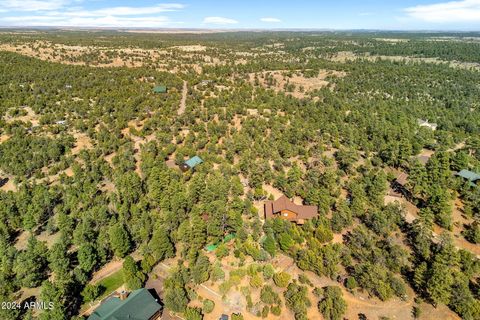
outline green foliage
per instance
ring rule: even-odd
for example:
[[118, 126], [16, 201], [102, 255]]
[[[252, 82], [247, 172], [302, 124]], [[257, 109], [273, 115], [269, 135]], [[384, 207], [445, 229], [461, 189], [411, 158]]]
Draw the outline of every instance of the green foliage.
[[250, 282], [250, 286], [255, 288], [259, 288], [262, 287], [263, 283], [263, 279], [261, 275], [260, 274], [256, 274], [252, 276], [251, 275]]
[[319, 310], [323, 315], [326, 320], [341, 320], [343, 315], [346, 311], [347, 305], [344, 299], [340, 288], [338, 287], [329, 286], [324, 288], [324, 294], [323, 299], [319, 302], [318, 306]]
[[231, 315], [231, 319], [234, 320], [243, 320], [244, 318], [242, 314], [235, 313]]
[[281, 301], [279, 296], [278, 295], [273, 289], [270, 285], [265, 285], [261, 290], [260, 295], [260, 299], [263, 303], [271, 305], [274, 304], [280, 305]]
[[203, 318], [202, 314], [201, 313], [201, 309], [199, 308], [191, 307], [187, 307], [184, 313], [184, 316], [186, 320], [202, 320]]
[[[67, 31], [0, 35], [0, 43], [28, 47], [38, 40], [45, 47], [68, 45], [52, 58], [86, 66], [47, 62], [10, 52], [0, 52], [0, 174], [8, 177], [16, 192], [0, 192], [0, 301], [12, 301], [21, 287], [41, 287], [43, 301], [54, 301], [57, 308], [40, 313], [39, 319], [69, 319], [78, 314], [81, 292], [85, 301], [100, 294], [88, 284], [91, 273], [115, 257], [125, 257], [134, 250], [143, 256], [141, 267], [128, 256], [123, 270], [97, 284], [107, 294], [124, 283], [133, 288], [141, 286], [156, 262], [176, 256], [187, 261], [188, 269], [179, 266], [165, 283], [165, 307], [195, 319], [201, 316], [199, 310], [186, 307], [197, 283], [224, 280], [225, 273], [221, 264], [211, 264], [201, 253], [207, 243], [220, 243], [225, 234], [236, 233], [234, 254], [240, 265], [248, 262], [248, 255], [263, 262], [283, 251], [303, 269], [336, 279], [341, 263], [349, 275], [345, 285], [351, 290], [358, 286], [385, 300], [395, 295], [405, 297], [405, 287], [400, 274], [409, 278], [417, 294], [436, 304], [445, 303], [464, 319], [478, 319], [478, 263], [475, 258], [445, 241], [432, 241], [433, 222], [453, 231], [452, 204], [458, 194], [470, 222], [480, 217], [480, 188], [470, 187], [452, 172], [463, 168], [480, 169], [479, 73], [442, 64], [360, 59], [347, 64], [330, 61], [339, 52], [390, 56], [437, 57], [443, 60], [477, 62], [480, 44], [457, 37], [452, 41], [431, 41], [430, 37], [442, 37], [450, 34], [395, 34], [406, 42], [390, 43], [373, 39], [371, 34], [303, 34], [288, 32], [201, 35], [213, 59], [229, 60], [232, 48], [247, 52], [272, 42], [285, 44], [276, 59], [260, 55], [245, 64], [233, 65], [211, 64], [197, 61], [204, 75], [215, 82], [205, 86], [197, 85], [202, 79], [189, 68], [197, 57], [185, 57], [176, 46], [199, 42], [198, 36], [147, 35], [104, 32], [87, 33]], [[289, 197], [301, 196], [306, 204], [317, 205], [321, 216], [300, 226], [278, 219], [262, 223], [252, 202], [267, 197], [263, 185], [276, 187]], [[420, 218], [412, 224], [405, 223], [401, 209], [393, 205], [384, 206], [389, 165], [410, 175], [406, 187], [408, 201], [421, 207]], [[254, 287], [263, 285], [258, 268], [237, 269], [234, 261], [228, 280], [220, 286], [222, 293], [236, 287], [248, 273]], [[170, 48], [176, 52], [167, 61], [179, 73], [159, 72], [157, 56], [120, 51], [127, 46], [140, 50]], [[289, 76], [316, 78], [321, 70], [329, 70], [328, 87], [312, 90], [289, 83]], [[166, 165], [166, 159], [179, 163], [197, 153], [206, 162], [187, 174]], [[289, 287], [289, 307], [295, 310], [297, 319], [307, 318], [301, 303], [302, 289]], [[118, 58], [146, 64], [135, 68], [94, 68], [90, 65], [107, 64]], [[21, 240], [27, 231], [39, 237], [61, 237], [50, 249], [32, 237], [25, 247]], [[261, 310], [262, 315], [280, 314], [280, 307], [266, 285], [263, 299], [276, 302]], [[183, 79], [188, 83], [187, 110], [180, 116], [177, 112]], [[169, 86], [168, 95], [151, 95], [152, 78]], [[464, 238], [478, 244], [478, 227], [475, 221], [465, 228]], [[10, 310], [0, 310], [0, 319], [33, 318], [31, 311], [23, 315]], [[439, 124], [436, 132], [418, 126], [417, 119], [432, 119]], [[416, 159], [423, 147], [436, 152], [425, 165]], [[262, 269], [264, 280], [280, 281], [271, 264]], [[88, 53], [70, 56], [68, 46], [89, 46]], [[348, 228], [343, 245], [329, 243], [334, 235]], [[279, 92], [273, 70], [282, 70], [285, 83]], [[219, 260], [230, 254], [226, 244], [221, 244], [215, 252]], [[335, 303], [316, 289], [328, 311]], [[302, 100], [285, 93], [295, 90], [305, 95]], [[98, 42], [110, 50], [96, 50]], [[375, 37], [389, 37], [378, 32]]]
[[131, 247], [131, 243], [129, 239], [129, 236], [126, 230], [124, 224], [118, 223], [110, 227], [109, 232], [109, 236], [110, 244], [114, 253], [118, 257], [123, 258], [130, 251]]
[[307, 309], [312, 305], [307, 295], [307, 287], [295, 284], [296, 283], [290, 283], [287, 289], [284, 293], [286, 305], [295, 315], [295, 319], [302, 319], [306, 318]]
[[203, 305], [202, 310], [204, 314], [208, 314], [212, 312], [213, 311], [215, 307], [215, 303], [212, 300], [206, 299], [204, 300], [203, 301]]
[[263, 268], [263, 275], [266, 280], [267, 280], [271, 279], [274, 275], [275, 274], [275, 270], [273, 266], [270, 264], [265, 264]]
[[20, 252], [16, 258], [13, 267], [13, 271], [15, 272], [17, 280], [23, 286], [32, 288], [40, 285], [43, 280], [47, 278], [46, 269], [47, 262], [46, 258], [48, 250], [44, 242], [39, 242], [33, 235], [28, 240], [28, 241], [26, 250]]
[[152, 251], [153, 256], [158, 260], [156, 261], [161, 261], [165, 259], [173, 257], [174, 253], [174, 248], [165, 229], [161, 227], [158, 227], [154, 229], [152, 237], [149, 243], [149, 247]]
[[62, 135], [57, 139], [53, 139], [45, 137], [37, 137], [25, 134], [18, 134], [9, 139], [4, 143], [0, 144], [0, 166], [5, 172], [20, 176], [24, 176], [29, 177], [43, 167], [53, 163], [58, 162], [65, 153], [67, 149], [73, 146], [73, 141], [72, 136]]
[[209, 276], [209, 271], [211, 267], [209, 259], [205, 256], [203, 255], [199, 255], [195, 263], [192, 267], [192, 271], [191, 272], [194, 283], [199, 284], [200, 284], [208, 280]]
[[351, 290], [355, 289], [358, 285], [357, 282], [354, 277], [348, 277], [346, 280], [345, 285], [347, 289]]
[[184, 281], [182, 275], [178, 272], [172, 274], [170, 278], [166, 279], [165, 284], [164, 303], [167, 308], [175, 312], [185, 312], [188, 302], [187, 293], [184, 286]]
[[291, 279], [291, 277], [288, 273], [284, 272], [277, 272], [279, 273], [275, 273], [273, 277], [274, 283], [279, 287], [286, 288], [288, 285]]
[[89, 285], [86, 285], [82, 292], [82, 297], [83, 295], [84, 302], [89, 302], [93, 301], [100, 295], [101, 291], [100, 287], [96, 285], [91, 284], [87, 284]]
[[124, 281], [128, 289], [133, 290], [140, 289], [145, 281], [147, 277], [143, 273], [138, 266], [138, 264], [131, 256], [127, 256], [123, 263], [123, 271]]
[[265, 239], [263, 243], [263, 247], [273, 258], [276, 254], [277, 248], [275, 240], [271, 234], [268, 234]]

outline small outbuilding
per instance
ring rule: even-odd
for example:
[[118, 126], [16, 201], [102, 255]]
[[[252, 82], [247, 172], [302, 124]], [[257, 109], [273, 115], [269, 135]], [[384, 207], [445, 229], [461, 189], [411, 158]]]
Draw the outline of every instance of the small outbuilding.
[[153, 92], [157, 94], [160, 94], [167, 93], [167, 87], [164, 85], [158, 85], [153, 88]]
[[477, 185], [475, 184], [480, 182], [480, 174], [464, 169], [457, 173], [457, 175], [468, 181], [471, 186], [475, 186]]
[[195, 156], [185, 161], [181, 166], [180, 164], [180, 169], [184, 172], [193, 169], [198, 165], [203, 163], [204, 162], [199, 156]]

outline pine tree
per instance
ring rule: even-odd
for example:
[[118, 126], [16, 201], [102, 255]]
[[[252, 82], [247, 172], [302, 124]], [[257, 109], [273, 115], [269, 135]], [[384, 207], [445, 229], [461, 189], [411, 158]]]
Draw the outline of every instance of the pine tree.
[[129, 236], [123, 224], [119, 223], [111, 226], [109, 230], [109, 234], [110, 244], [113, 251], [116, 256], [122, 258], [129, 252], [131, 248], [131, 244], [129, 238]]
[[275, 257], [277, 249], [275, 239], [274, 239], [272, 234], [268, 234], [265, 239], [263, 243], [263, 248], [269, 253], [271, 257]]
[[165, 229], [161, 227], [157, 227], [154, 231], [148, 247], [152, 250], [153, 255], [157, 261], [161, 261], [165, 259], [170, 258], [174, 256], [174, 247], [170, 240], [168, 235]]

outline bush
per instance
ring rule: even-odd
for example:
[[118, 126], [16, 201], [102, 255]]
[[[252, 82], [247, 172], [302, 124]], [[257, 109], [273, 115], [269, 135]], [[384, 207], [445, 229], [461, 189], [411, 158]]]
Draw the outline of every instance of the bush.
[[95, 285], [89, 284], [88, 284], [81, 293], [84, 299], [84, 302], [90, 302], [95, 300], [101, 293], [100, 287]]
[[260, 288], [263, 284], [263, 280], [262, 278], [258, 273], [250, 278], [250, 286], [256, 288]]
[[273, 289], [271, 286], [267, 285], [261, 289], [260, 298], [260, 299], [263, 303], [271, 305], [272, 304], [280, 304], [280, 300], [281, 301], [278, 295]]
[[267, 318], [270, 310], [268, 306], [264, 306], [262, 310], [261, 316], [263, 317], [261, 318]]
[[206, 314], [211, 313], [214, 309], [215, 308], [215, 304], [212, 300], [206, 299], [203, 301], [203, 305], [202, 309], [204, 314]]
[[282, 272], [278, 272], [280, 273], [276, 273], [273, 277], [274, 283], [279, 287], [286, 288], [288, 285], [290, 281], [291, 277], [288, 273]]
[[272, 306], [270, 309], [271, 313], [276, 316], [280, 316], [281, 314], [281, 310], [280, 306]]
[[345, 286], [350, 290], [351, 290], [355, 289], [358, 285], [356, 279], [353, 277], [349, 277], [346, 279]]
[[266, 280], [271, 279], [275, 273], [275, 271], [274, 267], [270, 264], [266, 264], [263, 268], [263, 275]]
[[244, 320], [244, 318], [242, 314], [240, 314], [234, 313], [236, 314], [232, 314], [231, 319], [232, 320]]
[[184, 314], [186, 320], [202, 320], [203, 318], [199, 308], [191, 307], [187, 307]]

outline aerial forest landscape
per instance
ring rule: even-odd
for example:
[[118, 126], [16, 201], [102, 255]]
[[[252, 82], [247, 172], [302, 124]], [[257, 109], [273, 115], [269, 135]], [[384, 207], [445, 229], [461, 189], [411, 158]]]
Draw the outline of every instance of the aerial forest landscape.
[[170, 29], [126, 28], [23, 27], [8, 24], [0, 28], [0, 320], [29, 319], [51, 320], [72, 319], [260, 320], [265, 319], [327, 320], [480, 319], [480, 32], [469, 30], [353, 30], [234, 29], [220, 24], [235, 23], [221, 20], [218, 25]]

